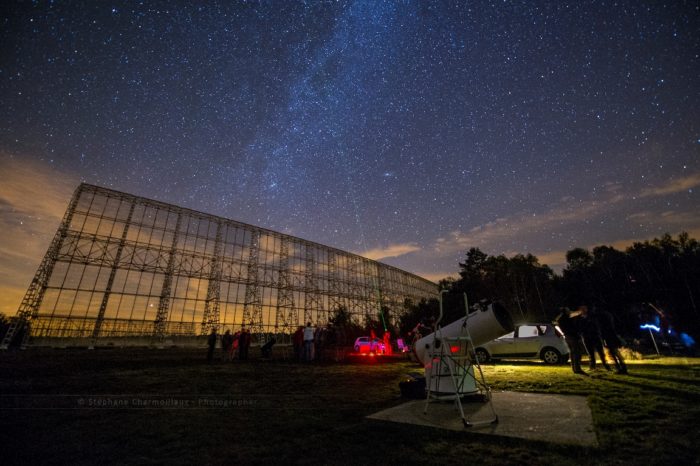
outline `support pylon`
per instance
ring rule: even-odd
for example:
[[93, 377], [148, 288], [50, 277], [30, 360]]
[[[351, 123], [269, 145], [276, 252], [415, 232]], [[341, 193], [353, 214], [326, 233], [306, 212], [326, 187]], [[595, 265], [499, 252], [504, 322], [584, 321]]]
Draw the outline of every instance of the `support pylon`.
[[259, 265], [259, 249], [260, 233], [254, 230], [251, 235], [251, 240], [249, 246], [249, 255], [247, 269], [247, 275], [243, 315], [243, 325], [249, 325], [249, 331], [253, 334], [257, 334], [259, 343], [264, 343], [264, 338], [262, 316], [262, 304], [260, 292], [258, 271]]
[[38, 313], [50, 279], [59, 256], [61, 248], [66, 237], [75, 211], [81, 196], [84, 191], [84, 185], [81, 184], [74, 193], [68, 208], [65, 213], [61, 223], [20, 305], [17, 315], [12, 319], [9, 327], [0, 345], [0, 349], [4, 350], [8, 349], [19, 329], [25, 329], [20, 346], [24, 347], [29, 339], [31, 326], [31, 321]]
[[201, 334], [206, 335], [210, 333], [212, 329], [218, 329], [220, 316], [220, 296], [221, 274], [221, 267], [222, 231], [223, 227], [220, 221], [217, 223], [214, 249], [210, 265], [211, 268], [209, 277], [205, 307], [202, 324]]

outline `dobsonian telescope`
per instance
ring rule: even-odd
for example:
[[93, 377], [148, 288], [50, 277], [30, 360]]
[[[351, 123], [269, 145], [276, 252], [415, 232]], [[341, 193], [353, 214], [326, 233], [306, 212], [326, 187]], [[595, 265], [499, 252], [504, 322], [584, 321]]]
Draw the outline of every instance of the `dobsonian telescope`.
[[482, 302], [470, 309], [465, 294], [464, 298], [465, 316], [443, 327], [439, 326], [443, 316], [443, 296], [447, 291], [443, 290], [440, 295], [440, 315], [435, 324], [434, 332], [423, 337], [414, 344], [417, 358], [424, 365], [426, 384], [426, 389], [436, 394], [464, 396], [478, 392], [477, 381], [473, 373], [473, 364], [454, 364], [457, 353], [462, 353], [465, 357], [476, 358], [472, 351], [475, 347], [511, 332], [514, 328], [511, 316], [503, 306], [495, 302]]

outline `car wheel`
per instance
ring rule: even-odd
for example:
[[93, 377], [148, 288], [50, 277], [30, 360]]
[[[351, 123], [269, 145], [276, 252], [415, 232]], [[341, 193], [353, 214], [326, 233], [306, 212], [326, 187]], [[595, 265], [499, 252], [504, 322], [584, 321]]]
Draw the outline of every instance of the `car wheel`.
[[490, 360], [490, 356], [488, 352], [485, 349], [481, 348], [477, 348], [475, 351], [476, 357], [479, 363], [486, 363]]
[[556, 349], [552, 348], [544, 348], [541, 353], [541, 357], [544, 362], [548, 364], [559, 364], [562, 358], [560, 354]]

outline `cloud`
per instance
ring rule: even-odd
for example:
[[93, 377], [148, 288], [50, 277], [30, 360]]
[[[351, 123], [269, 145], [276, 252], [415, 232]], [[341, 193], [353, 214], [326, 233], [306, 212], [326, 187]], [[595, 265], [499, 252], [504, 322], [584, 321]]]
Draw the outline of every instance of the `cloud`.
[[437, 254], [445, 255], [475, 247], [484, 248], [510, 240], [515, 237], [522, 237], [544, 231], [557, 231], [568, 225], [574, 224], [589, 218], [597, 216], [610, 209], [616, 204], [623, 200], [623, 196], [615, 194], [611, 196], [603, 202], [597, 201], [582, 202], [576, 205], [563, 205], [542, 214], [526, 213], [521, 213], [508, 217], [503, 217], [473, 228], [465, 232], [461, 231], [452, 231], [447, 238], [438, 238], [432, 246]]
[[[677, 180], [672, 180], [655, 187], [633, 192], [625, 191], [621, 183], [607, 183], [597, 194], [595, 199], [578, 200], [570, 196], [561, 198], [551, 210], [541, 213], [520, 212], [513, 215], [498, 217], [489, 222], [464, 231], [458, 230], [450, 232], [447, 236], [436, 239], [432, 245], [432, 252], [439, 257], [447, 257], [474, 247], [497, 254], [504, 253], [505, 245], [512, 251], [514, 239], [523, 245], [543, 243], [534, 239], [544, 234], [555, 237], [557, 232], [576, 231], [586, 227], [599, 219], [614, 218], [643, 225], [643, 230], [649, 234], [633, 239], [606, 239], [601, 235], [600, 241], [588, 246], [588, 249], [601, 244], [607, 244], [621, 251], [635, 242], [650, 239], [665, 232], [675, 234], [685, 231], [695, 238], [700, 232], [700, 216], [693, 210], [669, 210], [660, 212], [648, 210], [636, 211], [632, 210], [636, 199], [652, 196], [663, 196], [685, 191], [700, 185], [700, 173]], [[566, 250], [546, 251], [542, 252], [523, 250], [519, 252], [525, 253], [530, 252], [539, 258], [540, 262], [558, 270], [564, 267]]]
[[[560, 272], [566, 265], [566, 250], [559, 250], [533, 254], [538, 258], [540, 264], [545, 264], [557, 272]], [[598, 246], [608, 246], [620, 251], [624, 251], [635, 243], [651, 240], [659, 236], [649, 235], [649, 237], [629, 239], [621, 239], [610, 242], [600, 242], [595, 244], [591, 244], [583, 247], [589, 251]], [[688, 233], [690, 237], [695, 238], [700, 237], [700, 225], [694, 228], [683, 230]], [[675, 230], [679, 233], [682, 229]], [[693, 219], [697, 222], [697, 218]]]
[[566, 251], [562, 250], [560, 251], [551, 251], [537, 254], [533, 254], [538, 258], [540, 264], [549, 266], [549, 267], [558, 272], [566, 265]]
[[440, 280], [448, 278], [456, 279], [460, 277], [456, 272], [433, 273], [422, 273], [418, 272], [417, 275], [430, 281], [437, 284]]
[[700, 173], [696, 173], [682, 178], [669, 180], [664, 184], [660, 186], [645, 189], [640, 193], [640, 197], [660, 196], [674, 194], [681, 192], [685, 192], [700, 185]]
[[375, 248], [358, 254], [362, 256], [374, 260], [378, 260], [402, 256], [414, 252], [421, 250], [419, 246], [413, 243], [405, 243], [401, 244], [395, 244], [387, 246], [383, 248]]
[[650, 226], [657, 226], [657, 229], [664, 227], [668, 230], [673, 231], [686, 231], [690, 233], [700, 228], [700, 218], [695, 211], [688, 211], [668, 210], [661, 212], [657, 212], [646, 210], [644, 211], [639, 211], [629, 214], [626, 218], [632, 221], [646, 224]]
[[62, 218], [74, 190], [79, 182], [76, 176], [60, 172], [49, 166], [36, 161], [0, 153], [0, 312], [11, 315], [15, 313], [27, 288], [41, 261]]

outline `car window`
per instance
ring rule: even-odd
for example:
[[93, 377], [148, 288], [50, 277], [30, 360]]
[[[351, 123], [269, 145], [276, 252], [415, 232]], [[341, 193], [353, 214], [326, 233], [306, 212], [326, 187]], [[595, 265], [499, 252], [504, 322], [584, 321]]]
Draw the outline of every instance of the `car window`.
[[536, 337], [540, 335], [540, 332], [537, 325], [524, 325], [519, 327], [518, 332], [518, 336], [521, 338]]
[[513, 339], [514, 337], [514, 332], [511, 332], [498, 338], [498, 340], [505, 339]]

